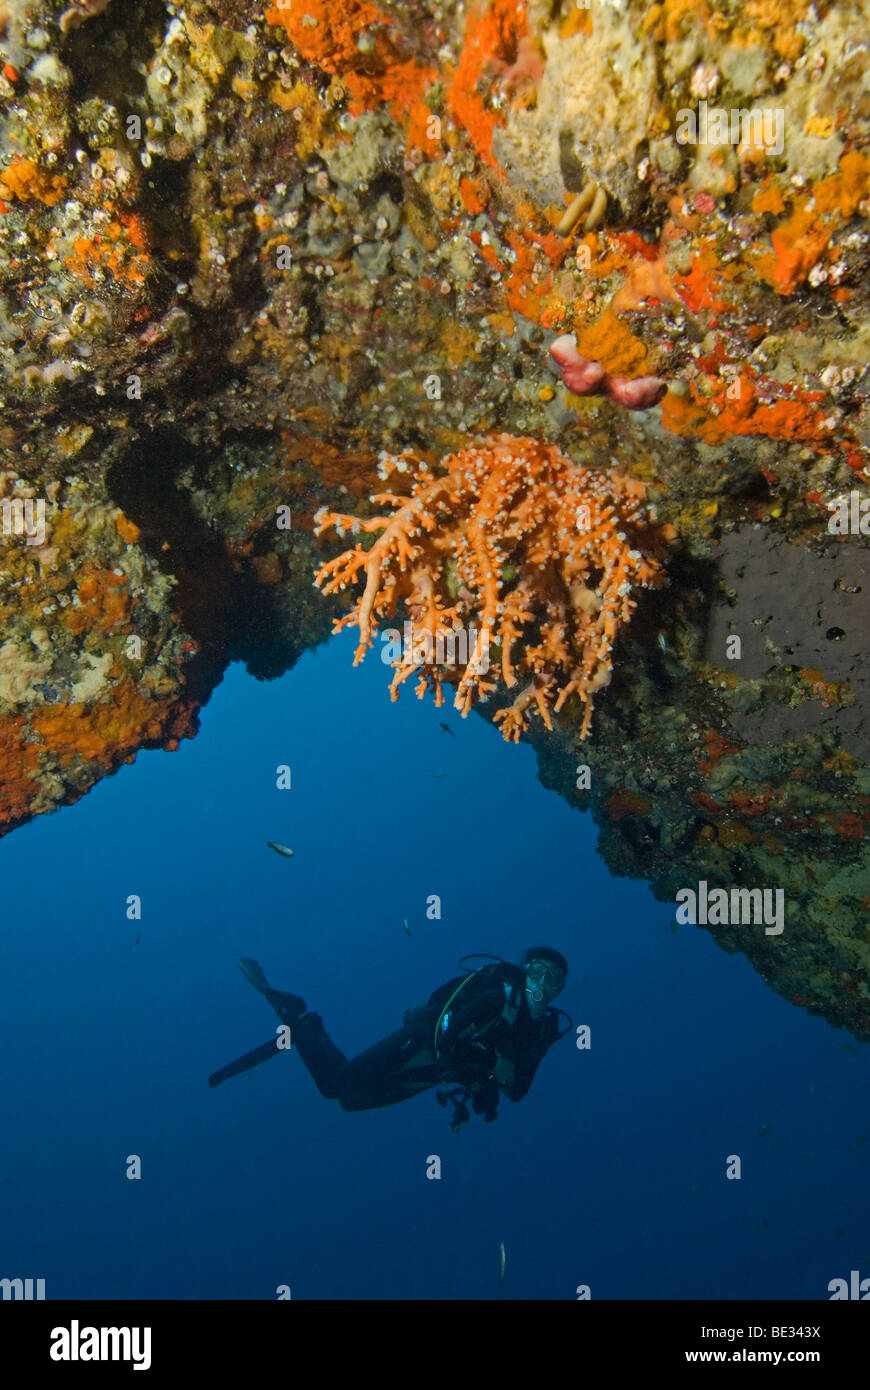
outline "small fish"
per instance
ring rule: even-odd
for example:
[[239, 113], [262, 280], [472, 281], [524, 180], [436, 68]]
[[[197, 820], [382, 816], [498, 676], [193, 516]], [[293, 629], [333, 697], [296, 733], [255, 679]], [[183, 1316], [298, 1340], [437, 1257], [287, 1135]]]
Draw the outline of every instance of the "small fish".
[[503, 1287], [506, 1263], [506, 1255], [504, 1243], [502, 1242], [499, 1246], [499, 1285]]
[[663, 653], [667, 653], [668, 649], [668, 644], [666, 634], [660, 631], [657, 636], [657, 643]]
[[808, 1083], [808, 1090], [810, 1094], [815, 1094], [815, 1088], [812, 1083]]
[[450, 774], [446, 773], [435, 774], [431, 774], [431, 778], [435, 780], [445, 778]]
[[846, 1233], [846, 1229], [842, 1227], [837, 1227], [833, 1232], [833, 1238], [843, 1238]]
[[284, 845], [269, 841], [271, 842], [266, 842], [268, 847], [274, 851], [279, 855], [286, 858], [290, 858], [294, 857], [294, 851], [290, 848]]
[[410, 938], [412, 937], [408, 924], [407, 919], [403, 919], [404, 930], [407, 936]]
[[850, 1044], [843, 1044], [842, 1049], [844, 1052], [853, 1053], [853, 1054], [857, 1052], [857, 1048]]
[[766, 1123], [761, 1126], [759, 1133], [759, 1138], [765, 1138], [771, 1131], [771, 1125]]
[[439, 721], [440, 726], [446, 733], [455, 738], [455, 735], [449, 725], [443, 721]]
[[670, 931], [673, 936], [677, 936], [678, 932], [677, 926], [675, 922], [670, 922]]
[[142, 937], [141, 933], [139, 933], [136, 938], [135, 942], [133, 943], [135, 948], [141, 941]]
[[866, 1143], [868, 1138], [867, 1134], [862, 1134], [857, 1136], [855, 1141], [856, 1145], [862, 1145]]

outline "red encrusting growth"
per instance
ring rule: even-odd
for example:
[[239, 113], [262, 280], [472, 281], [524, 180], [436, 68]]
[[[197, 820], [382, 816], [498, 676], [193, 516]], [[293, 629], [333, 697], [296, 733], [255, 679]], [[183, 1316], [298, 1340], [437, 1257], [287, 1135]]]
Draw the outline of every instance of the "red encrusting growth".
[[764, 401], [761, 395], [762, 383], [756, 381], [745, 368], [732, 382], [720, 382], [719, 388], [706, 397], [693, 382], [686, 397], [670, 392], [663, 402], [662, 425], [675, 434], [696, 436], [711, 444], [721, 444], [733, 435], [760, 435], [772, 439], [795, 439], [817, 444], [828, 444], [830, 436], [825, 427], [824, 395], [819, 392], [805, 393], [802, 398]]
[[471, 9], [467, 18], [461, 58], [449, 86], [447, 98], [448, 110], [466, 132], [477, 155], [492, 169], [500, 168], [492, 151], [492, 135], [502, 118], [487, 108], [484, 97], [479, 94], [478, 85], [493, 63], [511, 64], [516, 60], [521, 41], [530, 37], [525, 0], [490, 0], [482, 4], [478, 2]]

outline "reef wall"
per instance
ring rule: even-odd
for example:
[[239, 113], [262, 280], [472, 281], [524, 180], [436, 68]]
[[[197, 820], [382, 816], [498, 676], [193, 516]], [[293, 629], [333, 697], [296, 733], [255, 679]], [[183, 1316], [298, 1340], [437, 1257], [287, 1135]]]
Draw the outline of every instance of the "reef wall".
[[[3, 641], [0, 646], [0, 827], [72, 802], [143, 747], [178, 745], [230, 658], [275, 677], [363, 603], [360, 592], [317, 593], [313, 577], [348, 547], [376, 544], [386, 476], [397, 517], [422, 478], [440, 479], [452, 457], [454, 490], [440, 490], [427, 545], [407, 527], [394, 552], [417, 566], [413, 588], [379, 592], [374, 619], [428, 606], [431, 631], [485, 612], [501, 615], [495, 674], [474, 709], [535, 744], [544, 783], [597, 816], [603, 856], [615, 872], [645, 877], [663, 900], [694, 883], [784, 889], [784, 932], [708, 925], [725, 949], [745, 951], [777, 991], [863, 1037], [870, 1037], [868, 678], [868, 227], [867, 12], [858, 4], [491, 0], [468, 5], [305, 1], [264, 9], [241, 0], [124, 6], [120, 0], [7, 0], [0, 8], [0, 334]], [[642, 490], [647, 532], [666, 582], [644, 589], [634, 540], [599, 518], [607, 546], [580, 549], [556, 515], [557, 475], [531, 501], [493, 436], [530, 444], [593, 497]], [[430, 664], [431, 681], [449, 700], [464, 671]], [[464, 552], [460, 519], [489, 526]], [[345, 517], [338, 541], [320, 522]], [[470, 457], [490, 467], [472, 486]]]

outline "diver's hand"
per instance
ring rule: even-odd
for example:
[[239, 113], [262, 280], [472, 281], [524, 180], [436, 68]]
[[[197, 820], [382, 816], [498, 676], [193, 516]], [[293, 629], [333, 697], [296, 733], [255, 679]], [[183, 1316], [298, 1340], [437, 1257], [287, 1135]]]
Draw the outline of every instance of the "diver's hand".
[[515, 1078], [516, 1073], [514, 1065], [509, 1059], [503, 1056], [499, 1055], [493, 1073], [496, 1080], [500, 1085], [506, 1086], [511, 1084]]

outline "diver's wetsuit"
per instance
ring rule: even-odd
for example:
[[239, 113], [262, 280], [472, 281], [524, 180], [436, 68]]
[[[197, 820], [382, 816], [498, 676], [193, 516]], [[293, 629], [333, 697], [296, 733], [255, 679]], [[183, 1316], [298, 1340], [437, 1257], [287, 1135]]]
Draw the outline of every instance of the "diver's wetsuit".
[[[292, 1025], [292, 1042], [324, 1098], [337, 1099], [344, 1110], [355, 1111], [392, 1105], [443, 1082], [471, 1087], [474, 1112], [493, 1119], [501, 1090], [514, 1102], [525, 1097], [541, 1059], [560, 1035], [557, 1013], [549, 1008], [539, 1020], [532, 1017], [525, 996], [525, 970], [519, 966], [502, 962], [484, 967], [469, 977], [458, 976], [435, 990], [426, 1004], [406, 1012], [404, 1026], [349, 1061], [327, 1035], [321, 1016], [306, 1012]], [[446, 1003], [455, 995], [440, 1026], [437, 1058], [433, 1032]]]

